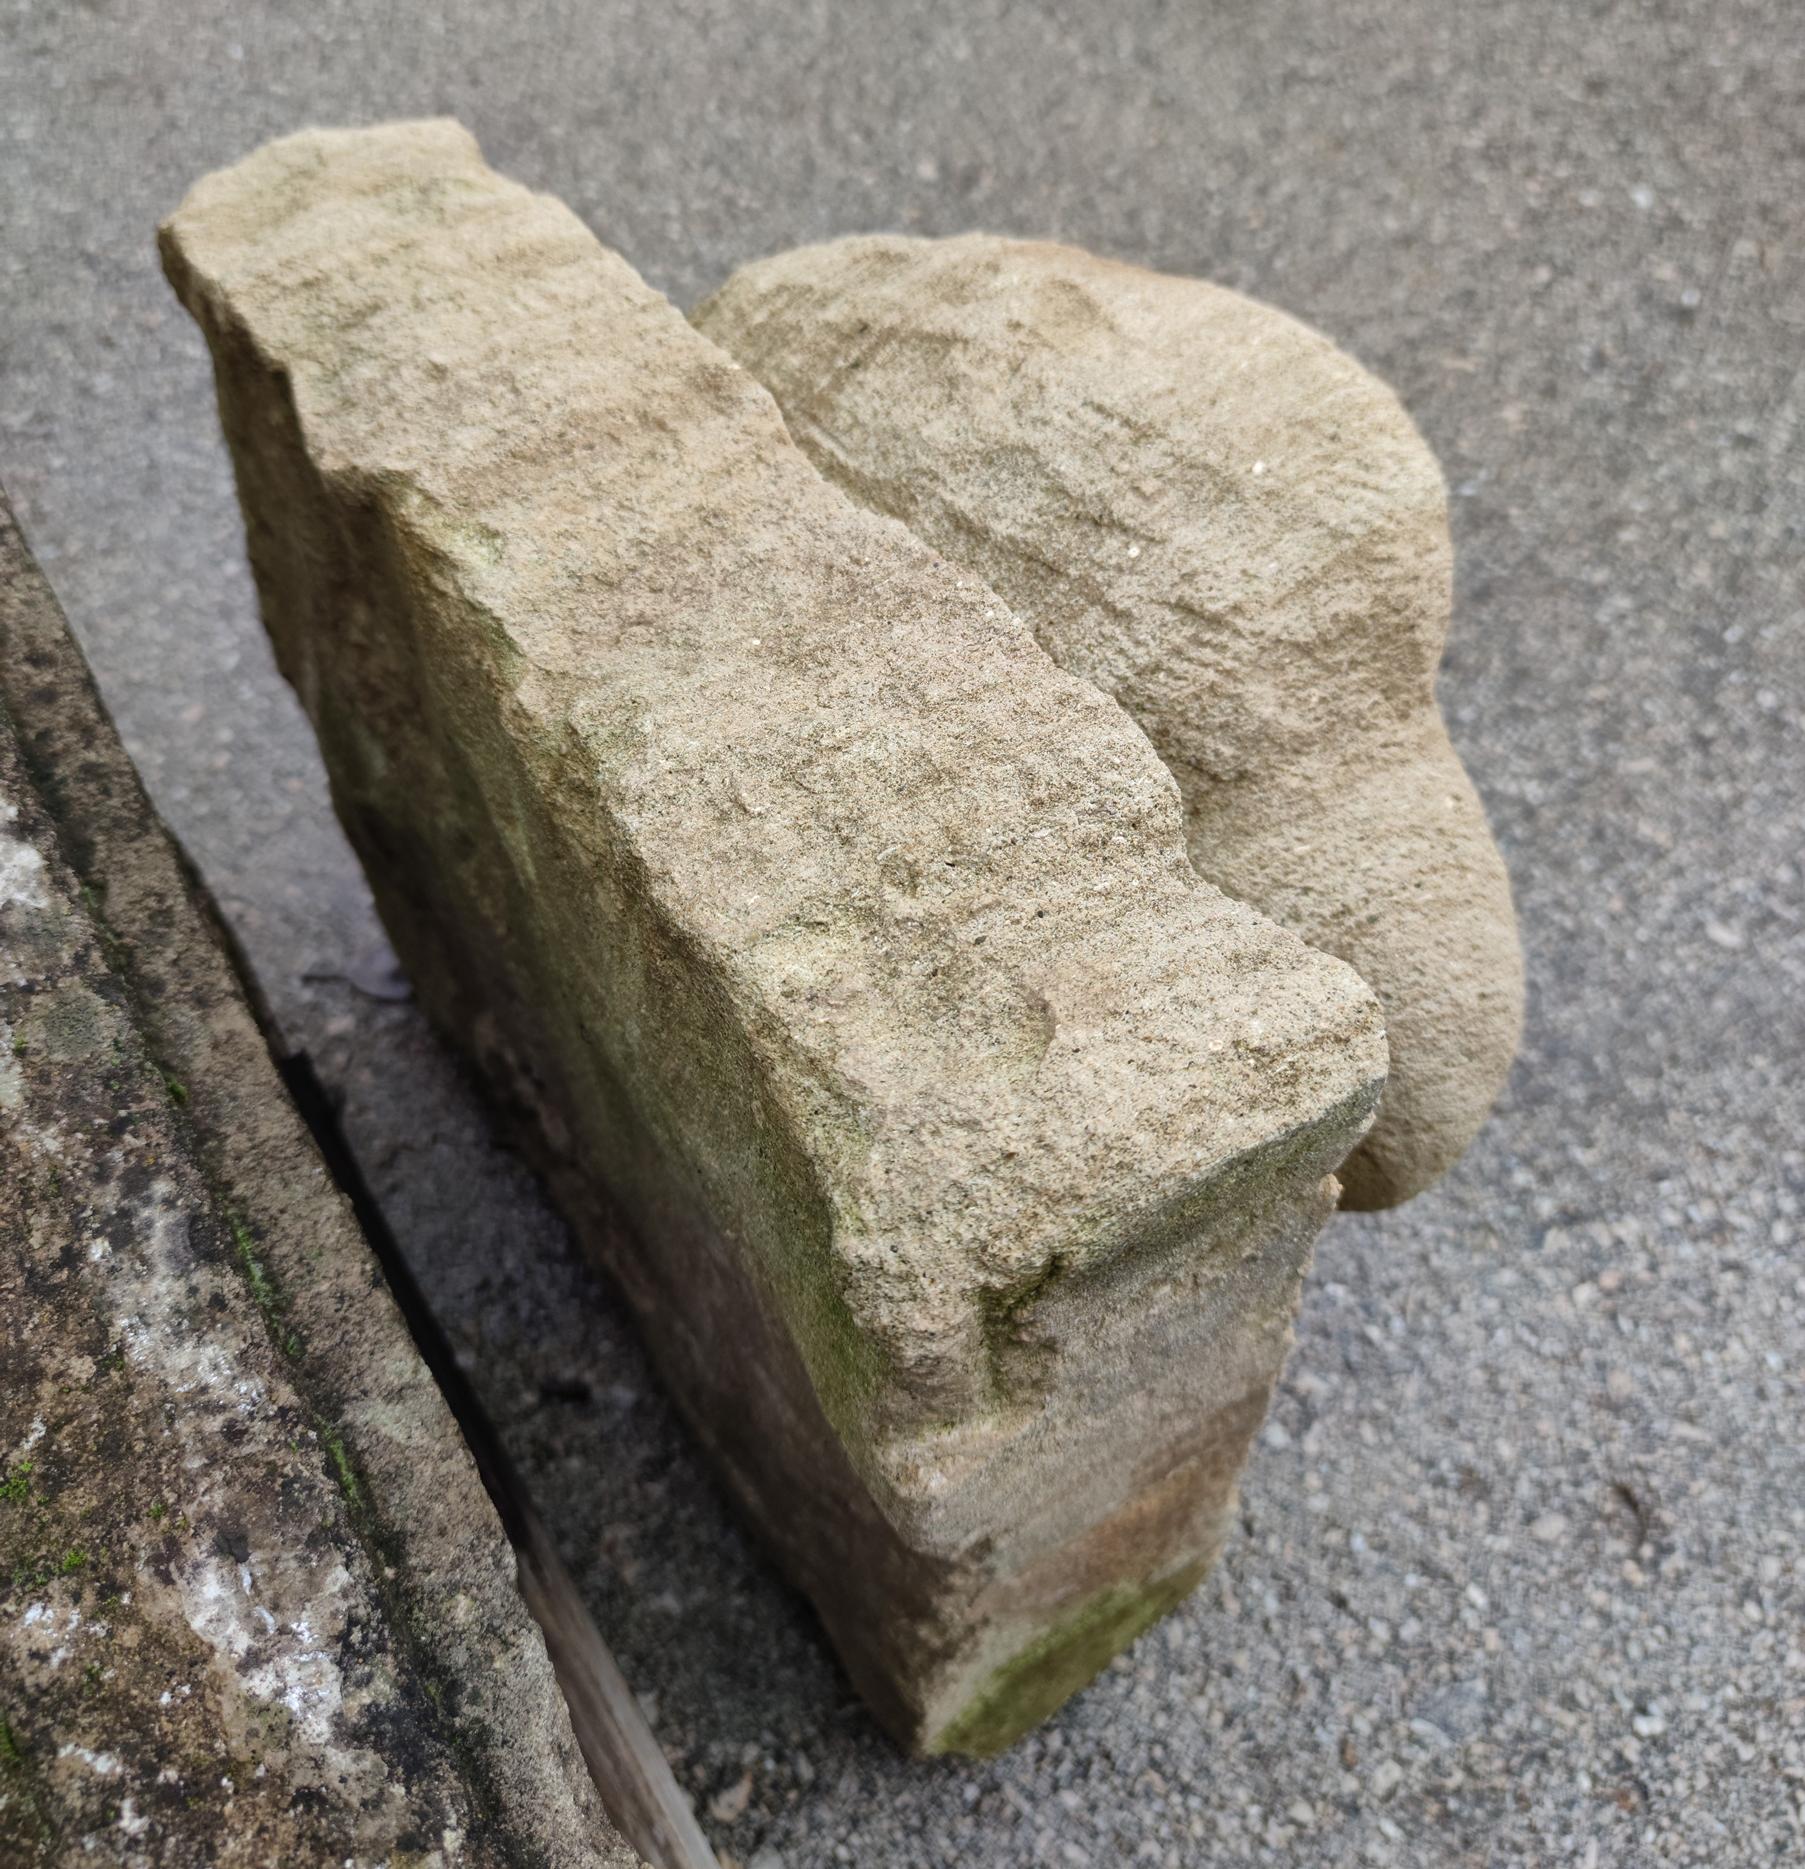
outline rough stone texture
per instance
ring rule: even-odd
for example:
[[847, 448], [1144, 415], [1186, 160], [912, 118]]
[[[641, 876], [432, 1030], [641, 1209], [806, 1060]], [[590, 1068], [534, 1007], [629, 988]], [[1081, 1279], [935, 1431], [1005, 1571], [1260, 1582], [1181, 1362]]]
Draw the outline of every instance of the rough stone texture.
[[1199, 874], [1355, 965], [1386, 1012], [1391, 1072], [1375, 1126], [1340, 1172], [1349, 1206], [1389, 1206], [1427, 1187], [1465, 1150], [1504, 1083], [1521, 1033], [1522, 967], [1505, 868], [1435, 703], [1434, 680], [1450, 616], [1451, 560], [1442, 473], [1394, 394], [1346, 355], [1289, 316], [1226, 289], [1101, 260], [1068, 247], [973, 235], [944, 241], [856, 237], [751, 263], [696, 312], [696, 322], [774, 391], [794, 437], [829, 478], [983, 577], [1023, 616], [1056, 659], [1120, 700], [1174, 772], [1186, 804], [1188, 846]]
[[372, 1863], [629, 1865], [575, 1750], [541, 1639], [515, 1591], [513, 1557], [454, 1425], [379, 1281], [375, 1263], [288, 1102], [202, 901], [145, 800], [58, 612], [0, 497], [0, 1231], [0, 1318], [0, 1860], [179, 1864]]
[[[1802, 336], [1805, 55], [1795, 0], [1496, 0], [1286, 0], [1208, 9], [1155, 0], [851, 0], [774, 12], [736, 0], [298, 7], [280, 0], [186, 0], [177, 33], [163, 7], [25, 5], [1, 17], [0, 447], [9, 488], [154, 797], [204, 869], [290, 1032], [337, 1095], [357, 1154], [620, 1657], [699, 1804], [736, 1793], [717, 1838], [748, 1869], [1155, 1866], [1165, 1869], [1485, 1869], [1533, 1863], [1696, 1869], [1787, 1862], [1805, 1820], [1804, 1390], [1805, 970]], [[1207, 1583], [1055, 1718], [995, 1762], [923, 1767], [898, 1754], [847, 1689], [806, 1607], [744, 1536], [646, 1361], [625, 1304], [586, 1264], [416, 1005], [381, 995], [366, 885], [332, 812], [313, 734], [264, 643], [202, 338], [171, 298], [146, 233], [196, 177], [299, 125], [440, 113], [467, 121], [496, 165], [561, 199], [684, 306], [752, 258], [840, 233], [1001, 227], [1232, 285], [1324, 329], [1397, 388], [1448, 473], [1458, 590], [1443, 683], [1449, 724], [1509, 859], [1529, 968], [1529, 1021], [1511, 1087], [1456, 1170], [1405, 1207], [1330, 1221], [1235, 1533]]]
[[[1365, 1129], [1384, 1066], [1376, 1005], [1354, 973], [1192, 877], [1172, 780], [1115, 704], [1053, 664], [992, 593], [828, 487], [790, 444], [770, 398], [557, 204], [495, 177], [452, 124], [292, 137], [199, 184], [165, 230], [165, 265], [211, 343], [267, 626], [321, 738], [339, 810], [428, 1007], [531, 1117], [564, 1204], [605, 1244], [672, 1385], [745, 1506], [816, 1602], [854, 1678], [893, 1731], [919, 1747], [994, 1750], [1057, 1703], [1200, 1575], [1223, 1539], [1238, 1467], [1282, 1357], [1309, 1243], [1334, 1197], [1328, 1172]], [[598, 1207], [603, 1191], [623, 1204], [640, 1238], [625, 1250]]]

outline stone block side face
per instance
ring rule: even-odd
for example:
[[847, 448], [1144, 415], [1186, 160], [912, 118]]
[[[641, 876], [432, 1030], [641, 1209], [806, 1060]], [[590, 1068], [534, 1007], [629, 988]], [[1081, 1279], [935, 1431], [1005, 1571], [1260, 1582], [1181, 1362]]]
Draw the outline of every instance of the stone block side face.
[[174, 1082], [148, 1057], [103, 931], [91, 920], [0, 708], [0, 1360], [0, 1855], [7, 1863], [318, 1864], [394, 1859], [514, 1862], [489, 1839], [403, 1635], [387, 1618], [377, 1571], [356, 1533], [334, 1442], [295, 1386], [240, 1263], [250, 1250], [194, 1159]]
[[[1193, 879], [1172, 780], [1115, 704], [1053, 664], [995, 594], [829, 487], [790, 444], [771, 399], [558, 206], [495, 177], [455, 126], [430, 124], [292, 138], [201, 184], [164, 231], [166, 267], [210, 341], [266, 623], [321, 736], [337, 804], [427, 1006], [522, 1114], [561, 1199], [629, 1292], [666, 1376], [736, 1493], [818, 1605], [859, 1686], [905, 1741], [944, 1744], [984, 1683], [1071, 1613], [1077, 1588], [1176, 1576], [1212, 1543], [1260, 1396], [1276, 1369], [1328, 1172], [1369, 1122], [1385, 1059], [1375, 1003], [1353, 973]], [[1140, 1540], [1098, 1534], [1156, 1494], [1158, 1528]]]
[[896, 517], [998, 590], [1057, 659], [1112, 694], [1147, 732], [1184, 792], [1189, 848], [1199, 874], [1356, 966], [1384, 1005], [1392, 1065], [1379, 1119], [1342, 1171], [1348, 1205], [1387, 1206], [1432, 1183], [1466, 1148], [1505, 1079], [1521, 1032], [1522, 974], [1507, 874], [1434, 702], [1433, 681], [1449, 618], [1451, 565], [1442, 476], [1392, 392], [1319, 335], [1277, 311], [1205, 283], [1146, 272], [1061, 247], [974, 236], [945, 240], [853, 238], [749, 264], [696, 313], [696, 323], [772, 389], [798, 442], [827, 476], [873, 509]]
[[[577, 1866], [637, 1861], [608, 1823], [570, 1731], [543, 1641], [516, 1588], [514, 1556], [454, 1422], [382, 1285], [369, 1248], [282, 1087], [208, 904], [148, 802], [50, 590], [35, 566], [0, 492], [0, 710], [10, 710], [23, 770], [35, 787], [31, 843], [67, 855], [69, 888], [80, 898], [74, 945], [121, 1022], [107, 1086], [127, 1135], [120, 1161], [169, 1160], [161, 1199], [192, 1248], [141, 1266], [185, 1356], [215, 1373], [229, 1366], [254, 1390], [273, 1356], [298, 1480], [251, 1465], [252, 1503], [196, 1466], [173, 1481], [157, 1456], [127, 1484], [112, 1428], [92, 1440], [47, 1418], [28, 1492], [44, 1511], [72, 1516], [90, 1481], [83, 1453], [97, 1453], [107, 1496], [116, 1635], [162, 1654], [169, 1646], [155, 1619], [189, 1602], [201, 1554], [224, 1533], [254, 1546], [251, 1594], [239, 1606], [268, 1649], [248, 1705], [293, 1685], [289, 1659], [255, 1607], [266, 1572], [287, 1588], [297, 1565], [326, 1576], [327, 1535], [355, 1539], [345, 1566], [366, 1594], [371, 1576], [359, 1568], [373, 1549], [375, 1594], [346, 1600], [395, 1675], [393, 1705], [366, 1694], [359, 1717], [370, 1725], [364, 1775], [388, 1771], [392, 1798], [421, 1808], [388, 1839], [428, 1849], [430, 1796], [407, 1788], [428, 1752], [452, 1773], [453, 1844], [483, 1860]], [[20, 1182], [24, 1216], [40, 1236], [65, 1250], [117, 1236], [100, 1226], [101, 1201], [63, 1161], [85, 1060], [60, 1060], [17, 1031], [19, 1083], [41, 1101], [0, 1113], [19, 1151], [44, 1172]], [[227, 1773], [243, 1778], [237, 1702], [172, 1693], [195, 1741], [177, 1792], [161, 1784], [151, 1830], [109, 1839], [131, 1852], [154, 1838], [159, 1862], [229, 1860], [212, 1851], [214, 1804], [230, 1795], [189, 1770], [212, 1747]], [[175, 1442], [205, 1448], [214, 1392], [159, 1389], [156, 1357], [175, 1353], [147, 1322], [142, 1383], [97, 1384], [95, 1399], [124, 1437], [167, 1439], [158, 1411], [194, 1394], [197, 1420], [181, 1422]], [[245, 1818], [244, 1847], [257, 1860], [307, 1861], [313, 1830], [265, 1829]], [[318, 1847], [335, 1864], [362, 1832], [327, 1795]], [[80, 1280], [33, 1296], [54, 1300], [41, 1334], [58, 1343], [77, 1328], [62, 1312], [81, 1307]], [[216, 1457], [229, 1463], [256, 1436], [258, 1409], [220, 1426]], [[266, 1509], [265, 1494], [307, 1502], [324, 1481], [329, 1509], [318, 1520]], [[38, 1708], [59, 1744], [85, 1742], [52, 1698]], [[163, 1749], [182, 1720], [155, 1713], [146, 1743]], [[159, 1593], [128, 1574], [147, 1563], [181, 1590]], [[203, 1619], [202, 1636], [237, 1637], [232, 1617]], [[109, 1590], [78, 1576], [76, 1608]], [[141, 1096], [132, 1073], [147, 1062], [155, 1094]], [[192, 1290], [204, 1290], [207, 1311], [182, 1310]], [[26, 1366], [9, 1399], [24, 1409]]]
[[517, 1590], [514, 1555], [456, 1425], [385, 1290], [370, 1249], [286, 1095], [206, 899], [154, 812], [95, 692], [84, 661], [0, 494], [0, 700], [13, 709], [24, 758], [39, 782], [104, 947], [130, 997], [143, 1042], [183, 1112], [197, 1161], [230, 1219], [235, 1249], [279, 1327], [311, 1409], [334, 1426], [336, 1451], [362, 1528], [385, 1553], [385, 1610], [426, 1649], [466, 1767], [480, 1776], [490, 1831], [512, 1841], [520, 1860], [581, 1864], [636, 1861], [607, 1819], [576, 1745], [541, 1636]]

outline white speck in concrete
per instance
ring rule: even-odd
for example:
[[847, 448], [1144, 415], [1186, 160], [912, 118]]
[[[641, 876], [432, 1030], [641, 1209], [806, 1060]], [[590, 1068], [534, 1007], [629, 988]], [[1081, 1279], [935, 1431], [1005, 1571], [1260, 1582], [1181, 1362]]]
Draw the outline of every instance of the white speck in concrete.
[[9, 828], [18, 816], [18, 806], [8, 799], [0, 798], [0, 906], [45, 907], [48, 900], [43, 856], [31, 843], [11, 833]]
[[58, 1747], [58, 1759], [77, 1758], [98, 1776], [108, 1777], [120, 1774], [121, 1767], [117, 1757], [110, 1753], [66, 1743]]

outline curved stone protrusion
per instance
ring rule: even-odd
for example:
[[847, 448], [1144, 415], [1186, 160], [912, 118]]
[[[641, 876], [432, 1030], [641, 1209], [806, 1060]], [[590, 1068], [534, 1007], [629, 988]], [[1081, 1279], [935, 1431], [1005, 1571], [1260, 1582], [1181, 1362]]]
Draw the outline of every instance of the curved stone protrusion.
[[1189, 849], [1198, 873], [1357, 967], [1386, 1010], [1391, 1070], [1377, 1123], [1341, 1170], [1346, 1206], [1385, 1207], [1426, 1188], [1464, 1151], [1505, 1080], [1520, 1033], [1523, 978], [1506, 871], [1435, 705], [1433, 680], [1449, 617], [1451, 560], [1442, 479], [1435, 460], [1392, 391], [1329, 342], [1285, 314], [1218, 287], [1099, 260], [1071, 248], [973, 236], [941, 241], [875, 236], [804, 248], [744, 267], [694, 318], [774, 393], [797, 442], [833, 481], [980, 575], [1030, 623], [1054, 658], [1115, 696], [1150, 737], [1184, 794]]

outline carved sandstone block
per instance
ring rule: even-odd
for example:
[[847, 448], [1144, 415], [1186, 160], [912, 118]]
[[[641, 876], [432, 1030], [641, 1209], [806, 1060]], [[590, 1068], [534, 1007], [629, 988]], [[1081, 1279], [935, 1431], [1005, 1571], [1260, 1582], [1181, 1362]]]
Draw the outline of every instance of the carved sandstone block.
[[1282, 1357], [1308, 1248], [1378, 1093], [1385, 1057], [1376, 1003], [1354, 972], [1194, 879], [1171, 778], [1115, 702], [1055, 665], [993, 591], [827, 485], [789, 440], [771, 398], [557, 204], [496, 177], [453, 124], [292, 137], [199, 184], [163, 234], [169, 275], [211, 342], [265, 618], [282, 664], [317, 726], [339, 809], [426, 1005], [524, 1113], [556, 1191], [631, 1296], [671, 1387], [745, 1508], [816, 1603], [854, 1678], [892, 1730], [919, 1748], [995, 1749], [1057, 1703], [1202, 1572], [1222, 1540], [1237, 1471]]
[[884, 237], [847, 239], [750, 264], [696, 313], [697, 324], [771, 388], [797, 441], [827, 476], [873, 510], [892, 515], [999, 592], [1057, 660], [1115, 697], [1145, 730], [1184, 793], [1189, 851], [1199, 874], [1358, 968], [1385, 1008], [1391, 1070], [1376, 1124], [1340, 1173], [1349, 1206], [1387, 1206], [1421, 1190], [1451, 1166], [1478, 1129], [1506, 1076], [1521, 1032], [1522, 970], [1506, 872], [1436, 706], [1433, 681], [1450, 614], [1450, 549], [1441, 472], [1395, 395], [1331, 343], [1284, 314], [1217, 287], [1103, 261], [1070, 248], [972, 236], [942, 241]]

